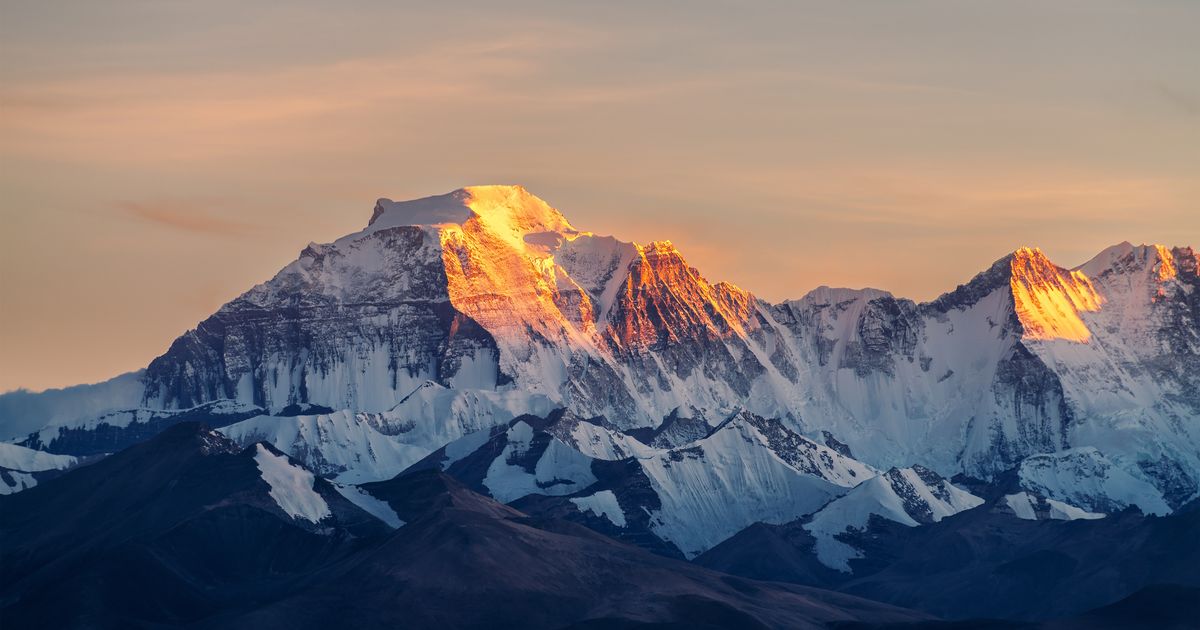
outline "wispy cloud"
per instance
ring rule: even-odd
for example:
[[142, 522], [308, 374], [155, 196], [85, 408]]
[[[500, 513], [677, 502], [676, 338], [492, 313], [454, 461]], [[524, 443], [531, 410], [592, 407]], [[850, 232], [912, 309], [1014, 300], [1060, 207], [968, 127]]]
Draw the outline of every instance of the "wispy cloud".
[[134, 218], [161, 226], [188, 233], [224, 236], [243, 236], [254, 232], [258, 229], [254, 224], [231, 220], [215, 216], [200, 203], [177, 200], [155, 200], [153, 201], [125, 201], [117, 204], [118, 208]]
[[380, 145], [380, 130], [396, 130], [418, 121], [439, 120], [450, 112], [477, 114], [480, 102], [492, 110], [511, 111], [549, 97], [565, 105], [603, 99], [585, 90], [580, 94], [533, 89], [542, 83], [539, 78], [561, 53], [591, 45], [587, 32], [573, 32], [563, 35], [504, 34], [410, 53], [340, 59], [335, 61], [237, 71], [156, 72], [146, 71], [116, 72], [58, 79], [33, 79], [0, 87], [0, 100], [7, 114], [0, 119], [0, 131], [7, 139], [0, 153], [30, 159], [119, 164], [135, 167], [178, 160], [191, 161], [310, 152], [316, 147], [345, 151]]
[[1160, 83], [1155, 86], [1158, 93], [1165, 101], [1179, 109], [1183, 113], [1190, 116], [1200, 116], [1200, 97], [1180, 91], [1173, 87], [1162, 83]]

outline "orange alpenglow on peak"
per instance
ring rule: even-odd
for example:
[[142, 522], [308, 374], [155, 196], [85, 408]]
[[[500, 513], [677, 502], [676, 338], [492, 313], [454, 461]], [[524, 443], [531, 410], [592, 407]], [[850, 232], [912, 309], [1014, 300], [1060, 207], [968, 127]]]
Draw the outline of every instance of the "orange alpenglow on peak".
[[401, 226], [463, 226], [469, 222], [476, 222], [488, 231], [517, 246], [526, 234], [555, 233], [571, 238], [579, 234], [559, 211], [518, 185], [489, 185], [465, 187], [446, 194], [399, 202], [384, 198], [378, 199], [366, 232]]
[[1015, 310], [1024, 330], [1023, 338], [1035, 340], [1064, 340], [1087, 343], [1092, 334], [1079, 313], [1099, 311], [1104, 300], [1096, 290], [1091, 280], [1081, 271], [1070, 271], [1056, 266], [1037, 248], [1021, 247], [1011, 257], [1010, 284]]
[[1178, 273], [1175, 264], [1174, 256], [1165, 246], [1155, 244], [1154, 247], [1158, 256], [1157, 276], [1159, 281], [1164, 282], [1175, 279]]
[[618, 297], [618, 318], [610, 324], [606, 335], [617, 345], [623, 347], [639, 346], [644, 347], [691, 338], [719, 339], [724, 337], [745, 335], [753, 320], [754, 299], [753, 295], [729, 283], [710, 284], [696, 269], [690, 266], [670, 241], [652, 241], [638, 248], [639, 259], [635, 261]]
[[559, 231], [574, 232], [575, 230], [561, 213], [539, 197], [528, 192], [524, 187], [517, 185], [487, 185], [462, 188], [466, 195], [465, 205], [475, 212], [478, 217], [488, 220], [501, 220], [534, 229], [543, 229], [547, 231]]

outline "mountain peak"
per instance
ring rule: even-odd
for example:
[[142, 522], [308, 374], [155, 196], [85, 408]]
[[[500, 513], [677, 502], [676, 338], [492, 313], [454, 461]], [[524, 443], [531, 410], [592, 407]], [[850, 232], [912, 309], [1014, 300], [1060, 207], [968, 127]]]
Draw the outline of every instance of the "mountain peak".
[[1102, 273], [1112, 267], [1115, 262], [1127, 256], [1134, 251], [1135, 247], [1128, 241], [1122, 241], [1122, 242], [1111, 246], [1104, 249], [1091, 259], [1075, 268], [1091, 277], [1097, 277]]
[[1066, 270], [1054, 264], [1037, 248], [1022, 247], [1013, 253], [1010, 264], [1011, 271], [1010, 284], [1015, 310], [1024, 330], [1024, 338], [1041, 340], [1062, 339], [1084, 343], [1090, 339], [1091, 332], [1079, 316], [1080, 312], [1099, 310], [1103, 300], [1086, 274], [1077, 270]]
[[1014, 276], [1024, 276], [1030, 279], [1036, 278], [1039, 280], [1043, 280], [1058, 276], [1064, 270], [1055, 264], [1038, 247], [1019, 247], [1009, 257], [1010, 270]]
[[1176, 254], [1185, 248], [1172, 249], [1159, 244], [1143, 244], [1135, 246], [1126, 241], [1105, 249], [1096, 256], [1076, 269], [1094, 278], [1113, 271], [1125, 272], [1138, 271], [1152, 274], [1155, 280], [1164, 282], [1175, 279], [1178, 275]]
[[459, 189], [450, 193], [399, 202], [386, 198], [379, 198], [367, 227], [375, 230], [408, 225], [433, 225], [451, 223], [463, 223], [471, 217], [470, 210], [466, 203], [470, 196], [466, 189]]
[[531, 244], [534, 252], [545, 250], [546, 246], [579, 236], [581, 232], [575, 229], [559, 211], [518, 185], [485, 185], [465, 187], [446, 194], [399, 202], [384, 198], [378, 199], [368, 226], [362, 234], [367, 234], [394, 227], [413, 226], [466, 229], [487, 233], [507, 242], [519, 251], [524, 251]]

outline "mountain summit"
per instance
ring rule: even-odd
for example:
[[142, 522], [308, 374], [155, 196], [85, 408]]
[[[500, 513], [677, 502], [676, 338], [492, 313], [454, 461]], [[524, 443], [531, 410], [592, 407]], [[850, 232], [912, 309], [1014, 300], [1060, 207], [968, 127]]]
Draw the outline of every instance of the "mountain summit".
[[447, 194], [408, 201], [397, 202], [384, 198], [378, 199], [367, 230], [403, 226], [456, 224], [461, 226], [469, 221], [475, 221], [486, 226], [492, 232], [499, 234], [508, 233], [521, 236], [542, 233], [577, 234], [561, 213], [519, 185], [489, 185], [466, 187]]

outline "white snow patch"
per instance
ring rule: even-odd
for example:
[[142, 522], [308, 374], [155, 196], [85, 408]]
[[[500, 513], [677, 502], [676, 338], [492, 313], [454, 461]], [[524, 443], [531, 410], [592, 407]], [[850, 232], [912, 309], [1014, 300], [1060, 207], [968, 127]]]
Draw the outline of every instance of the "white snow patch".
[[1012, 510], [1016, 517], [1025, 520], [1037, 520], [1033, 499], [1028, 493], [1023, 492], [1019, 493], [1007, 495], [1004, 498], [1006, 505]]
[[315, 477], [311, 472], [291, 464], [286, 456], [276, 455], [267, 449], [262, 444], [258, 444], [255, 459], [264, 479], [271, 487], [270, 495], [284, 512], [293, 518], [301, 518], [316, 523], [331, 515], [328, 504], [314, 489]]
[[1050, 518], [1061, 520], [1077, 520], [1081, 519], [1090, 520], [1100, 519], [1106, 516], [1100, 513], [1089, 512], [1062, 502], [1051, 499], [1046, 500], [1050, 507]]
[[626, 520], [615, 495], [611, 490], [604, 490], [590, 496], [570, 499], [570, 501], [578, 507], [581, 512], [591, 512], [597, 516], [606, 518], [615, 525], [622, 528], [626, 526]]
[[371, 495], [357, 486], [337, 484], [335, 482], [334, 487], [341, 495], [356, 506], [382, 521], [390, 527], [394, 529], [401, 527], [405, 524], [387, 502], [381, 500]]

